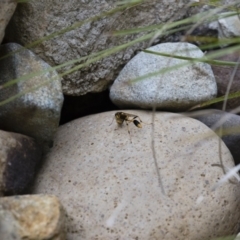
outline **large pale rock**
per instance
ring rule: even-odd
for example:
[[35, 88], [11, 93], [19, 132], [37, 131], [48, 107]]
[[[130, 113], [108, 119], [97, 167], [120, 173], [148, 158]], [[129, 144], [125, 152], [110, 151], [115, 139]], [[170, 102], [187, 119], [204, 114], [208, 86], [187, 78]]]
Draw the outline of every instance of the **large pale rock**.
[[0, 195], [9, 194], [19, 194], [24, 192], [29, 186], [32, 182], [36, 172], [36, 169], [42, 157], [42, 153], [40, 149], [35, 140], [29, 137], [20, 134], [2, 131], [0, 129]]
[[17, 1], [7, 0], [3, 0], [5, 1], [1, 1], [0, 10], [0, 43], [1, 43], [5, 33], [5, 29], [8, 23], [14, 12], [17, 5]]
[[64, 216], [64, 212], [62, 207], [59, 201], [55, 196], [41, 195], [26, 195], [22, 196], [6, 197], [0, 198], [0, 232], [1, 240], [65, 240]]
[[[86, 57], [94, 53], [111, 48], [135, 40], [146, 32], [113, 37], [112, 31], [143, 27], [166, 22], [171, 19], [178, 19], [185, 15], [186, 5], [190, 2], [186, 0], [178, 0], [148, 1], [144, 3], [140, 2], [133, 6], [121, 9], [113, 14], [104, 15], [104, 12], [110, 11], [119, 6], [119, 0], [93, 0], [89, 1], [81, 0], [68, 0], [67, 2], [56, 0], [34, 0], [23, 4], [19, 4], [11, 21], [7, 28], [6, 35], [8, 41], [15, 42], [25, 45], [52, 33], [56, 33], [70, 27], [74, 24], [93, 18], [102, 14], [101, 18], [94, 21], [88, 21], [84, 24], [71, 30], [66, 33], [43, 42], [32, 49], [38, 55], [52, 66], [82, 57]], [[63, 77], [63, 92], [68, 95], [83, 95], [89, 92], [100, 92], [106, 89], [111, 84], [119, 70], [133, 56], [135, 51], [148, 47], [149, 41], [136, 44], [108, 57], [98, 61], [85, 68]]]
[[[112, 85], [110, 92], [110, 97], [114, 104], [120, 107], [127, 108], [132, 107], [150, 109], [154, 106], [160, 109], [171, 109], [176, 111], [185, 110], [197, 104], [211, 99], [215, 97], [217, 93], [217, 88], [214, 76], [212, 71], [210, 65], [200, 62], [183, 66], [188, 61], [179, 59], [166, 57], [148, 53], [141, 52], [128, 62]], [[164, 43], [148, 48], [149, 51], [171, 54], [188, 57], [197, 58], [203, 57], [203, 53], [199, 48], [192, 44], [186, 43]], [[170, 69], [166, 72], [159, 73], [154, 76], [147, 76], [148, 75], [156, 73], [165, 69]], [[131, 82], [139, 77], [143, 77], [146, 76], [143, 80], [139, 80], [136, 82]]]
[[[126, 125], [117, 127], [115, 122], [110, 125], [115, 112], [105, 112], [105, 113], [88, 116], [68, 123], [60, 127], [56, 136], [54, 147], [48, 156], [35, 184], [34, 193], [44, 193], [55, 194], [59, 197], [67, 212], [67, 240], [112, 239], [132, 239], [197, 240], [208, 239], [237, 233], [239, 224], [240, 210], [240, 194], [239, 185], [232, 184], [227, 182], [214, 191], [213, 187], [224, 174], [220, 167], [211, 165], [219, 163], [218, 146], [218, 138], [208, 127], [196, 120], [176, 114], [156, 112], [154, 136], [157, 162], [163, 183], [165, 194], [164, 196], [158, 183], [158, 177], [153, 158], [151, 125], [142, 124], [142, 129], [135, 127], [133, 123], [129, 124], [132, 143]], [[231, 154], [223, 143], [222, 148], [222, 159], [225, 167], [230, 169], [234, 166]], [[127, 111], [128, 113], [137, 114], [145, 123], [150, 123], [152, 118], [151, 112], [139, 111]]]
[[[22, 50], [19, 44], [10, 43], [0, 46], [0, 56], [3, 57], [10, 53], [9, 57], [0, 60], [0, 84], [2, 86], [12, 80], [16, 79], [20, 80], [18, 82], [5, 88], [1, 87], [0, 90], [0, 129], [8, 131], [17, 132], [34, 138], [40, 144], [47, 148], [51, 143], [59, 123], [61, 109], [63, 100], [63, 96], [61, 88], [61, 80], [56, 71], [49, 72], [48, 70], [50, 66], [30, 51], [26, 49]], [[34, 74], [26, 80], [17, 79], [30, 74]], [[18, 96], [17, 98], [11, 100], [10, 98]], [[19, 51], [12, 54], [10, 54], [15, 51]], [[4, 102], [10, 99], [10, 102]]]
[[222, 128], [222, 135], [223, 133], [222, 139], [230, 151], [234, 159], [236, 165], [240, 163], [240, 126], [240, 116], [222, 111], [220, 110], [212, 109], [208, 109], [206, 110], [202, 110], [194, 112], [191, 113], [195, 119], [196, 119], [207, 125], [207, 126], [211, 128], [214, 127], [217, 132], [219, 131], [220, 125]]

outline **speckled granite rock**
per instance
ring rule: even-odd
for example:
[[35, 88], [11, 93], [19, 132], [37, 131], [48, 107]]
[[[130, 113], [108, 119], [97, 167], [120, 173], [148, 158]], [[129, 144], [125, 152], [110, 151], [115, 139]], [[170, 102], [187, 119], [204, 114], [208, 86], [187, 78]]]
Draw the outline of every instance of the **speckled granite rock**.
[[215, 109], [206, 109], [208, 110], [203, 110], [192, 112], [194, 118], [200, 121], [205, 124], [210, 128], [215, 126], [216, 127], [215, 131], [219, 130], [220, 126], [222, 126], [222, 135], [223, 133], [222, 139], [230, 151], [234, 159], [236, 165], [240, 163], [240, 135], [239, 131], [240, 125], [240, 116]]
[[240, 20], [238, 14], [238, 12], [225, 12], [219, 14], [219, 19], [216, 21], [209, 24], [209, 26], [210, 28], [218, 30], [218, 36], [220, 39], [223, 38], [239, 37], [240, 35]]
[[[61, 80], [56, 71], [47, 71], [50, 67], [49, 65], [37, 56], [27, 49], [22, 50], [20, 44], [10, 43], [9, 44], [0, 45], [0, 58], [9, 54], [11, 55], [8, 57], [0, 60], [0, 85], [3, 85], [12, 80], [23, 78], [22, 80], [5, 88], [0, 88], [0, 128], [7, 131], [16, 132], [32, 137], [47, 151], [49, 145], [50, 147], [59, 123], [61, 109], [63, 100], [63, 96], [61, 86]], [[33, 73], [34, 75], [23, 81], [24, 76], [28, 76]], [[14, 51], [19, 51], [14, 54], [10, 54]], [[13, 98], [10, 102], [6, 101]]]
[[[94, 53], [127, 43], [141, 37], [144, 33], [138, 33], [115, 37], [110, 33], [113, 31], [144, 27], [156, 24], [164, 23], [175, 18], [179, 19], [184, 15], [186, 6], [189, 2], [188, 0], [156, 1], [139, 2], [133, 1], [131, 7], [127, 6], [123, 7], [125, 1], [113, 0], [109, 1], [103, 0], [93, 0], [89, 1], [83, 0], [70, 0], [66, 1], [52, 0], [43, 0], [39, 1], [29, 1], [23, 4], [19, 4], [7, 29], [6, 34], [9, 42], [17, 42], [23, 45], [30, 43], [49, 34], [56, 33], [65, 29], [70, 28], [75, 24], [80, 26], [49, 40], [43, 42], [32, 49], [37, 54], [52, 66], [67, 62], [74, 59], [87, 57]], [[108, 88], [112, 82], [122, 66], [134, 56], [135, 51], [146, 47], [150, 41], [144, 41], [131, 46], [96, 62], [86, 67], [64, 77], [63, 84], [63, 90], [66, 95], [78, 96], [91, 92], [100, 92]], [[118, 12], [110, 12], [118, 7], [122, 7]], [[103, 15], [109, 11], [110, 14]], [[64, 69], [69, 70], [69, 67]]]
[[25, 196], [4, 197], [0, 199], [0, 232], [1, 240], [65, 240], [64, 221], [64, 212], [62, 207], [59, 201], [55, 196], [43, 195], [23, 195]]
[[[163, 195], [158, 183], [158, 177], [153, 158], [151, 143], [151, 125], [143, 124], [142, 128], [135, 127], [133, 123], [129, 124], [132, 142], [127, 130], [127, 126], [117, 127], [115, 121], [110, 125], [115, 112], [107, 112], [81, 118], [66, 124], [60, 127], [56, 136], [54, 147], [47, 157], [44, 165], [38, 176], [34, 189], [34, 193], [46, 193], [58, 196], [67, 212], [67, 240], [112, 239], [132, 239], [197, 240], [208, 239], [237, 233], [239, 225], [240, 209], [240, 186], [227, 182], [213, 192], [212, 189], [223, 175], [222, 168], [211, 165], [219, 163], [218, 152], [218, 138], [208, 127], [196, 120], [176, 114], [156, 112], [154, 137], [157, 161], [166, 195]], [[231, 155], [223, 143], [222, 150], [222, 157], [224, 166], [231, 169], [234, 165]], [[138, 115], [146, 123], [151, 123], [151, 112], [131, 110], [126, 112]]]
[[[150, 109], [154, 106], [158, 109], [170, 109], [176, 111], [186, 110], [200, 103], [211, 99], [215, 97], [217, 93], [217, 87], [213, 73], [209, 64], [199, 62], [192, 64], [185, 60], [156, 55], [144, 52], [141, 52], [127, 63], [113, 84], [110, 90], [110, 98], [118, 107], [127, 108], [137, 108]], [[199, 48], [192, 44], [186, 43], [164, 43], [148, 48], [147, 50], [154, 52], [173, 54], [186, 57], [199, 58], [203, 57], [203, 53]], [[131, 82], [140, 77], [145, 77], [146, 78], [135, 82]], [[168, 71], [156, 74], [158, 71], [169, 69]], [[155, 76], [146, 77], [147, 75], [155, 73]]]

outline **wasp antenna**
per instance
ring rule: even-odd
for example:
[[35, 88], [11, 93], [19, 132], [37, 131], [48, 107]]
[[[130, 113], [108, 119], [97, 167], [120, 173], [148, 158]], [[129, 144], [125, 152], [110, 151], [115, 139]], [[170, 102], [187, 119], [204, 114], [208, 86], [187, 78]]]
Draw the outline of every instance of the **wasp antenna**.
[[[141, 123], [148, 125], [151, 125], [153, 123], [146, 123], [141, 120], [140, 117], [137, 116], [137, 117], [140, 122]], [[135, 125], [136, 125], [136, 124], [135, 123]], [[141, 125], [142, 124], [140, 124], [140, 125]]]
[[141, 121], [141, 123], [142, 123], [146, 125], [151, 125], [153, 123], [146, 123]]
[[112, 121], [109, 125], [109, 126], [113, 123], [115, 116], [113, 116], [113, 120]]
[[126, 124], [127, 126], [130, 139], [131, 144], [132, 143], [131, 134], [129, 128], [128, 122], [126, 122]]

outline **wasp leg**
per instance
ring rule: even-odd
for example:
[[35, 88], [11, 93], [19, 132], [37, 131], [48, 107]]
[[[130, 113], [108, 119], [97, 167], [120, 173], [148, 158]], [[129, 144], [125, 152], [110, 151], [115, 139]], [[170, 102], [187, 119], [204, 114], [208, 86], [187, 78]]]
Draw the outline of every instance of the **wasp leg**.
[[112, 124], [114, 120], [115, 116], [114, 116], [111, 123], [110, 122], [109, 126], [112, 125]]
[[125, 121], [127, 126], [130, 139], [131, 144], [132, 143], [130, 130], [129, 129], [128, 121]]

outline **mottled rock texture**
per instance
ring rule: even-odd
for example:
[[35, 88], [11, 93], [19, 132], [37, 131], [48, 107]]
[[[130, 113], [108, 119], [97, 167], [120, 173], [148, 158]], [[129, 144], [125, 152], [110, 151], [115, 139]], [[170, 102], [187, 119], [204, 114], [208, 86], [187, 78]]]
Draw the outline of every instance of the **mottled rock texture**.
[[[66, 124], [60, 127], [56, 136], [54, 147], [47, 157], [44, 165], [37, 179], [34, 189], [34, 193], [41, 193], [54, 194], [58, 196], [66, 210], [67, 240], [112, 239], [132, 239], [196, 240], [211, 239], [237, 233], [239, 227], [240, 207], [239, 199], [240, 195], [239, 185], [227, 182], [213, 192], [213, 188], [223, 175], [222, 169], [214, 164], [219, 164], [218, 137], [207, 127], [199, 121], [176, 114], [156, 112], [154, 130], [154, 138], [157, 164], [160, 172], [165, 194], [163, 194], [159, 186], [157, 172], [153, 157], [151, 125], [142, 124], [142, 128], [138, 128], [132, 123], [128, 124], [131, 135], [131, 142], [127, 126], [117, 127], [115, 121], [110, 125], [115, 112], [107, 112], [81, 118]], [[234, 164], [229, 151], [223, 143], [222, 148], [222, 158], [225, 168], [232, 168]], [[125, 112], [137, 115], [146, 123], [151, 123], [152, 117], [151, 112], [131, 110]]]
[[[117, 36], [112, 35], [114, 31], [144, 27], [156, 24], [165, 23], [171, 19], [172, 20], [181, 18], [187, 11], [185, 8], [189, 2], [185, 0], [176, 0], [169, 2], [168, 0], [156, 1], [145, 1], [130, 7], [120, 9], [119, 0], [105, 1], [107, 0], [71, 0], [66, 2], [57, 0], [47, 1], [49, 0], [34, 0], [23, 4], [19, 4], [9, 25], [6, 32], [6, 37], [8, 41], [17, 42], [23, 45], [31, 43], [44, 37], [50, 34], [57, 33], [67, 28], [71, 28], [75, 24], [80, 24], [70, 31], [42, 43], [31, 49], [38, 55], [52, 66], [67, 62], [67, 61], [85, 57], [82, 61], [83, 64], [87, 60], [92, 60], [91, 54], [104, 50], [110, 49], [137, 39], [146, 33], [146, 32]], [[82, 95], [91, 92], [99, 92], [105, 90], [115, 78], [122, 66], [134, 56], [136, 50], [143, 49], [149, 46], [151, 36], [147, 41], [136, 43], [132, 46], [126, 47], [121, 51], [111, 55], [77, 71], [64, 77], [63, 84], [63, 90], [66, 95]], [[113, 12], [116, 7], [119, 7], [119, 11]], [[64, 69], [70, 68], [70, 66]]]
[[205, 101], [210, 100], [216, 96], [217, 92], [217, 85], [211, 68], [209, 64], [198, 62], [193, 63], [190, 61], [163, 56], [156, 55], [159, 53], [194, 58], [200, 58], [204, 56], [203, 52], [199, 48], [192, 44], [186, 43], [163, 43], [146, 49], [152, 53], [142, 52], [137, 55], [127, 63], [113, 84], [110, 90], [110, 97], [114, 104], [123, 108], [136, 108], [151, 109], [155, 107], [158, 109], [164, 109], [176, 111], [186, 110], [193, 106]]
[[[17, 132], [34, 138], [44, 149], [51, 145], [55, 133], [59, 123], [61, 109], [63, 100], [63, 96], [61, 86], [61, 80], [56, 71], [49, 71], [50, 67], [49, 65], [33, 53], [27, 49], [23, 49], [19, 44], [9, 43], [0, 46], [0, 57], [3, 57], [0, 61], [0, 129], [8, 131]], [[18, 80], [15, 82], [12, 80]], [[9, 84], [9, 86], [4, 85]]]
[[62, 206], [59, 201], [55, 196], [45, 195], [26, 195], [20, 196], [6, 197], [0, 198], [0, 232], [1, 240], [65, 240], [64, 216], [64, 212]]
[[[212, 69], [217, 83], [218, 95], [218, 97], [224, 96], [229, 90], [228, 94], [234, 93], [238, 91], [240, 91], [240, 71], [239, 67], [235, 70], [235, 66], [222, 66], [212, 65]], [[227, 54], [216, 59], [215, 60], [230, 62], [239, 62], [240, 60], [240, 51], [236, 51], [233, 53]], [[240, 97], [232, 99], [227, 100], [226, 109], [228, 111], [232, 110], [240, 106]], [[214, 107], [221, 109], [223, 108], [223, 102], [219, 102], [221, 103], [214, 104]], [[209, 54], [213, 53], [214, 55], [214, 52], [210, 52]]]
[[[234, 159], [236, 165], [240, 163], [240, 147], [239, 149], [240, 143], [240, 116], [235, 114], [227, 113], [224, 111], [222, 111], [214, 109], [209, 109], [207, 110], [197, 111], [192, 113], [194, 118], [200, 121], [205, 124], [210, 128], [211, 128], [219, 134], [221, 133], [223, 142], [224, 142], [230, 151]], [[220, 133], [219, 131], [221, 126], [222, 130]]]
[[36, 169], [39, 164], [42, 157], [42, 153], [41, 149], [38, 145], [35, 140], [31, 138], [17, 133], [7, 132], [0, 130], [0, 195], [6, 195], [20, 194], [26, 191], [32, 182], [36, 173]]

